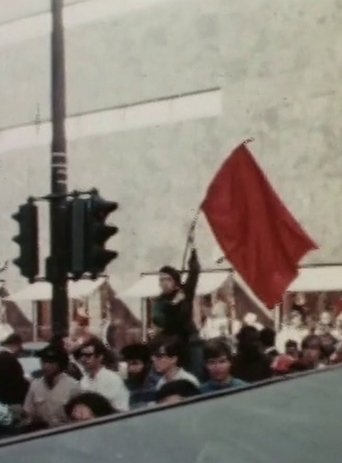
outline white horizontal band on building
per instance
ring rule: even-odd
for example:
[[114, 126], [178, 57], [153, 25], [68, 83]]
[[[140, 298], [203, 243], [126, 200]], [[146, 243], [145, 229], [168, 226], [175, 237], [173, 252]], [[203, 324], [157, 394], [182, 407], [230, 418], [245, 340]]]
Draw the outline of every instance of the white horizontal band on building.
[[[101, 20], [111, 19], [113, 17], [148, 8], [163, 3], [169, 2], [170, 0], [90, 0], [70, 5], [65, 5], [64, 10], [64, 25], [66, 29], [69, 29]], [[0, 47], [4, 47], [10, 44], [18, 43], [44, 36], [51, 32], [51, 14], [48, 12], [21, 19], [0, 25]]]
[[[153, 102], [147, 102], [130, 106], [69, 117], [66, 122], [67, 139], [70, 141], [86, 137], [95, 136], [140, 129], [146, 127], [169, 125], [188, 120], [192, 120], [210, 117], [216, 117], [222, 114], [222, 93], [219, 88], [183, 96], [168, 98]], [[50, 144], [52, 134], [50, 122], [44, 122], [40, 126], [38, 131], [36, 124], [0, 131], [0, 154], [10, 151], [24, 149], [35, 146], [44, 146]]]

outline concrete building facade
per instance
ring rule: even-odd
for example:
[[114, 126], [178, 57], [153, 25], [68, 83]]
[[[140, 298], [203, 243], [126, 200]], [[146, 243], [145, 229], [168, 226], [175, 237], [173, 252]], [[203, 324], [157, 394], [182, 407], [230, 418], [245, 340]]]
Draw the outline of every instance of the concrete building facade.
[[[141, 271], [152, 271], [166, 263], [180, 266], [188, 226], [206, 192], [207, 185], [228, 153], [245, 138], [254, 137], [253, 152], [273, 184], [290, 209], [320, 245], [320, 250], [307, 258], [311, 262], [342, 262], [341, 237], [342, 219], [339, 210], [342, 169], [342, 160], [340, 152], [342, 100], [341, 96], [342, 57], [340, 50], [342, 43], [342, 0], [309, 1], [302, 0], [65, 0], [64, 17], [66, 53], [68, 164], [70, 189], [97, 186], [104, 197], [119, 201], [121, 210], [112, 217], [121, 232], [109, 243], [121, 256], [109, 267], [108, 272], [117, 276], [120, 287], [128, 287]], [[11, 240], [17, 230], [11, 215], [27, 196], [46, 194], [49, 188], [50, 118], [50, 42], [51, 20], [49, 0], [13, 0], [0, 2], [0, 175], [1, 183], [0, 208], [0, 261], [16, 257], [17, 247]], [[203, 218], [198, 225], [197, 241], [203, 266], [213, 267], [216, 253], [214, 240]], [[9, 290], [20, 289], [25, 283], [11, 264], [7, 277]], [[47, 225], [45, 220], [41, 238], [42, 249], [46, 249]]]

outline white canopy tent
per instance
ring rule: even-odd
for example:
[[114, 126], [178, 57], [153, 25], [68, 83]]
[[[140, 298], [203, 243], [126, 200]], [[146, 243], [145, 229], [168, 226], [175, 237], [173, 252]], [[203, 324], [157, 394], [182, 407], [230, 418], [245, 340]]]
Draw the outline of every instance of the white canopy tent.
[[318, 265], [320, 266], [304, 267], [300, 268], [297, 278], [290, 285], [287, 290], [289, 292], [317, 292], [342, 291], [342, 265]]
[[[201, 272], [196, 291], [196, 295], [201, 296], [209, 294], [219, 289], [228, 278], [232, 277], [234, 281], [245, 293], [251, 300], [269, 319], [273, 319], [273, 314], [254, 294], [249, 288], [238, 273], [231, 269], [220, 269], [216, 270], [205, 270]], [[158, 272], [151, 274], [142, 274], [139, 280], [124, 292], [120, 294], [121, 297], [129, 299], [132, 298], [139, 299], [152, 298], [158, 296], [160, 293]]]
[[[19, 291], [4, 298], [6, 300], [15, 302], [24, 301], [50, 301], [52, 298], [52, 286], [50, 282], [42, 281], [31, 284]], [[90, 280], [68, 281], [68, 287], [69, 299], [74, 299], [74, 300], [86, 298], [99, 288], [106, 280], [104, 277], [94, 280]]]
[[[142, 274], [139, 280], [126, 290], [119, 295], [125, 298], [152, 298], [158, 296], [160, 293], [158, 272], [154, 274]], [[208, 294], [219, 288], [229, 276], [229, 270], [219, 270], [213, 271], [201, 272], [196, 291], [196, 295], [202, 295]]]
[[[327, 265], [309, 266], [301, 267], [296, 278], [291, 284], [286, 292], [295, 292], [342, 291], [342, 265], [328, 264]], [[244, 281], [242, 277], [232, 268], [225, 269], [209, 270], [201, 272], [196, 292], [197, 295], [204, 295], [209, 294], [221, 287], [224, 282], [232, 275], [234, 281], [245, 293], [262, 312], [271, 320], [279, 318], [279, 308], [274, 311], [270, 311], [265, 305], [254, 293]], [[158, 278], [158, 273], [142, 274], [139, 280], [126, 290], [119, 294], [121, 297], [129, 299], [143, 299], [156, 297], [160, 292]]]
[[[37, 302], [47, 302], [52, 300], [52, 287], [51, 283], [44, 281], [39, 281], [29, 285], [21, 290], [8, 296], [3, 299], [4, 301], [19, 302], [31, 302], [32, 305], [31, 310], [31, 315], [33, 331], [33, 340], [36, 341], [38, 334], [37, 311]], [[95, 280], [90, 280], [68, 281], [68, 291], [69, 301], [74, 300], [81, 300], [90, 297], [106, 281], [106, 278], [102, 277]], [[71, 315], [70, 310], [68, 315]]]

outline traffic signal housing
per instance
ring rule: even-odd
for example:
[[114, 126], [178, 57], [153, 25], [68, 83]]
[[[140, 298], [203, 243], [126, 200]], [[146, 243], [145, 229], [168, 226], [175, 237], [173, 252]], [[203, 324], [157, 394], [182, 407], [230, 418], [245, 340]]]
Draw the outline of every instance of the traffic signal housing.
[[68, 271], [75, 280], [79, 280], [86, 271], [86, 222], [87, 200], [82, 198], [75, 198], [72, 200], [67, 202], [67, 223], [68, 231], [67, 229], [68, 243]]
[[117, 258], [118, 254], [116, 251], [108, 250], [105, 246], [108, 239], [118, 233], [118, 227], [106, 223], [106, 220], [109, 214], [118, 209], [118, 204], [112, 201], [108, 201], [102, 198], [98, 193], [94, 193], [87, 201], [86, 206], [86, 231], [85, 236], [86, 256], [85, 263], [86, 271], [94, 278], [103, 272], [111, 260]]
[[105, 200], [95, 191], [90, 197], [86, 198], [77, 197], [67, 202], [67, 208], [68, 258], [67, 268], [70, 275], [76, 280], [80, 279], [85, 273], [94, 278], [103, 273], [109, 262], [117, 257], [118, 253], [112, 250], [106, 249], [106, 243], [109, 238], [118, 232], [118, 228], [105, 222], [109, 214], [118, 208], [118, 203]]
[[39, 272], [39, 261], [38, 238], [38, 210], [36, 204], [29, 202], [20, 206], [17, 213], [11, 217], [18, 222], [19, 228], [19, 234], [12, 239], [19, 245], [20, 253], [18, 258], [13, 261], [16, 266], [20, 269], [20, 273], [32, 283]]

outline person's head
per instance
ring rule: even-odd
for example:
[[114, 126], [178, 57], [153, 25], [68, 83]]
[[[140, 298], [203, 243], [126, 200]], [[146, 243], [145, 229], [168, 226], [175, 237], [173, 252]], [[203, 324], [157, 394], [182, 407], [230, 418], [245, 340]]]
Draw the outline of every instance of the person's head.
[[323, 354], [325, 359], [328, 360], [334, 352], [336, 347], [337, 341], [330, 333], [325, 333], [320, 336], [322, 349]]
[[86, 421], [97, 418], [107, 416], [113, 414], [117, 412], [106, 398], [101, 395], [97, 393], [91, 392], [85, 392], [73, 398], [67, 403], [65, 407], [65, 411], [69, 421], [73, 422], [77, 422]]
[[320, 323], [327, 326], [331, 325], [332, 321], [332, 317], [331, 313], [327, 311], [323, 311], [320, 316]]
[[100, 339], [96, 338], [92, 338], [80, 346], [77, 355], [78, 359], [88, 374], [94, 374], [103, 366], [106, 353], [106, 347]]
[[64, 349], [69, 353], [71, 352], [70, 348], [70, 344], [69, 339], [67, 336], [57, 335], [55, 335], [51, 338], [50, 343], [51, 345], [56, 346], [57, 346]]
[[289, 373], [292, 366], [296, 361], [296, 359], [289, 355], [285, 354], [281, 354], [281, 355], [275, 357], [271, 365], [272, 370], [277, 374], [283, 375]]
[[299, 355], [298, 344], [296, 341], [292, 340], [288, 340], [285, 345], [285, 353], [289, 356], [295, 359], [298, 359]]
[[257, 315], [251, 312], [248, 312], [244, 317], [243, 319], [244, 325], [250, 327], [255, 326], [258, 320], [257, 319]]
[[306, 314], [305, 316], [304, 323], [310, 334], [314, 334], [316, 330], [317, 326], [317, 322], [315, 318], [312, 314]]
[[128, 377], [138, 377], [145, 374], [150, 365], [150, 351], [147, 345], [140, 343], [135, 343], [127, 346], [123, 348], [121, 352], [123, 359], [127, 364], [127, 369]]
[[156, 372], [163, 375], [177, 367], [179, 367], [181, 364], [183, 352], [183, 348], [182, 344], [177, 337], [166, 337], [162, 338], [154, 343], [152, 351], [152, 359], [154, 367]]
[[10, 335], [2, 342], [2, 346], [6, 348], [8, 350], [15, 355], [18, 355], [22, 350], [22, 346], [23, 342], [21, 336], [17, 334], [14, 333]]
[[302, 313], [298, 310], [293, 310], [290, 315], [290, 326], [291, 326], [296, 329], [300, 328], [303, 324], [303, 317]]
[[167, 295], [171, 294], [181, 288], [181, 275], [179, 271], [174, 268], [170, 266], [163, 266], [159, 271], [159, 283], [162, 294]]
[[226, 340], [221, 338], [215, 338], [206, 342], [204, 349], [204, 357], [206, 368], [208, 372], [210, 379], [217, 382], [224, 382], [230, 377], [230, 373], [232, 364], [232, 354], [231, 349]]
[[262, 345], [265, 349], [269, 348], [274, 347], [276, 334], [274, 330], [270, 328], [263, 328], [260, 332], [260, 340]]
[[164, 385], [157, 393], [156, 399], [158, 404], [165, 405], [170, 405], [175, 404], [192, 397], [199, 395], [200, 391], [194, 384], [189, 381], [185, 380], [178, 380], [176, 381], [172, 381]]
[[302, 361], [308, 365], [317, 366], [322, 358], [322, 345], [320, 337], [316, 335], [309, 335], [303, 340], [302, 345]]
[[238, 342], [238, 349], [239, 353], [249, 354], [253, 355], [260, 352], [260, 334], [258, 330], [254, 327], [250, 326], [244, 326], [242, 328], [237, 336]]
[[69, 361], [68, 354], [65, 349], [61, 346], [51, 344], [45, 348], [38, 353], [38, 357], [40, 358], [42, 366], [42, 371], [43, 375], [46, 380], [50, 380], [54, 378], [66, 370], [68, 366]]
[[117, 353], [113, 350], [106, 347], [105, 350], [103, 364], [108, 370], [114, 371], [118, 371], [119, 367], [119, 358]]

